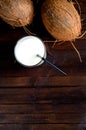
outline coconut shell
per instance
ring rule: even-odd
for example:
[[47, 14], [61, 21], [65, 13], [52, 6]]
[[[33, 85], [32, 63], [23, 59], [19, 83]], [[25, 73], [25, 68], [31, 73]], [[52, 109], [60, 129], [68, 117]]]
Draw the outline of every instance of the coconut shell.
[[41, 12], [42, 20], [44, 24], [44, 25], [47, 30], [55, 39], [63, 41], [72, 41], [76, 39], [81, 33], [81, 20], [79, 15], [72, 2], [70, 2], [66, 0], [45, 0], [45, 1], [42, 6]]
[[11, 25], [16, 27], [23, 26], [28, 25], [26, 24], [31, 24], [33, 19], [34, 14], [34, 10], [33, 3], [31, 0], [0, 0], [0, 17], [6, 22]]

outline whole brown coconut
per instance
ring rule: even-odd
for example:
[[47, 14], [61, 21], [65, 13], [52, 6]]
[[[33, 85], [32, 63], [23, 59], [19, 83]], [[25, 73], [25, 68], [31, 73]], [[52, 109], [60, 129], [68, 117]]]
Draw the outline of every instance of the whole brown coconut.
[[56, 39], [63, 41], [72, 41], [76, 39], [81, 33], [81, 21], [80, 17], [73, 4], [73, 3], [66, 0], [45, 0], [45, 2], [44, 2], [41, 10], [41, 14], [43, 22], [48, 32]]
[[31, 23], [33, 19], [34, 14], [34, 10], [33, 3], [31, 0], [0, 0], [0, 17], [6, 22], [11, 25], [16, 27], [23, 26], [24, 26]]

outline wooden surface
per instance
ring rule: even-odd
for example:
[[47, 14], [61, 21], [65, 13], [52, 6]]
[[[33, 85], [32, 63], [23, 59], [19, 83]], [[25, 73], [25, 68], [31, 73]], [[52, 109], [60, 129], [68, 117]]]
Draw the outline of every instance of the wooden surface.
[[[39, 67], [33, 68], [25, 68], [16, 62], [13, 53], [14, 47], [18, 39], [22, 37], [27, 35], [23, 28], [13, 28], [0, 19], [0, 130], [86, 130], [86, 36], [82, 37], [81, 39], [77, 39], [74, 44], [75, 44], [81, 55], [83, 61], [81, 64], [78, 58], [76, 53], [69, 42], [66, 42], [61, 45], [56, 44], [53, 48], [53, 43], [49, 42], [45, 42], [46, 47], [48, 52], [47, 59], [48, 59], [67, 73], [68, 73], [68, 76], [64, 76], [49, 66], [45, 63]], [[27, 26], [30, 31], [34, 33], [43, 40], [51, 40], [49, 41], [55, 40], [48, 34], [43, 25], [41, 19], [39, 11], [40, 9], [40, 2], [37, 6], [35, 3], [36, 9], [36, 13], [32, 25]], [[86, 0], [78, 0], [81, 7], [82, 15], [81, 14], [82, 22], [82, 32], [86, 31]]]

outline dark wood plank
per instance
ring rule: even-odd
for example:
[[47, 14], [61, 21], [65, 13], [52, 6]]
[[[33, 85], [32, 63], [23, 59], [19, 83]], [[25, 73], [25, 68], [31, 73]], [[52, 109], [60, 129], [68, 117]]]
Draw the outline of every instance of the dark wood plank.
[[27, 88], [32, 87], [30, 88], [34, 87], [38, 87], [36, 86], [43, 87], [52, 87], [59, 86], [57, 87], [61, 86], [63, 87], [68, 86], [72, 87], [75, 86], [77, 87], [82, 86], [86, 86], [86, 76], [80, 75], [82, 76], [65, 76], [49, 77], [24, 77], [26, 76], [22, 77], [0, 77], [0, 87], [12, 87], [10, 88], [15, 87], [15, 88], [18, 87], [22, 88], [25, 87], [29, 87]]
[[[70, 44], [71, 43], [64, 43], [64, 44], [59, 46], [57, 45], [52, 49], [51, 45], [49, 43], [48, 48], [48, 52], [52, 54], [48, 54], [48, 55], [47, 59], [49, 60], [57, 66], [63, 70], [67, 73], [68, 73], [68, 76], [73, 75], [85, 75], [86, 73], [86, 56], [85, 49], [86, 49], [85, 45], [85, 41], [83, 40], [77, 43], [76, 44], [79, 51], [80, 51], [83, 62], [81, 64], [78, 57], [75, 51]], [[20, 65], [16, 62], [15, 61], [13, 50], [13, 45], [7, 45], [3, 44], [0, 48], [1, 55], [0, 56], [0, 77], [11, 77], [18, 76], [16, 77], [22, 76], [22, 77], [26, 76], [31, 77], [45, 77], [62, 76], [62, 74], [61, 74], [45, 63], [41, 66], [33, 68], [26, 68]], [[82, 45], [83, 43], [83, 47]]]
[[63, 114], [65, 113], [61, 114], [54, 113], [52, 114], [53, 113], [46, 114], [42, 114], [36, 113], [38, 114], [0, 114], [0, 123], [5, 123], [3, 124], [7, 123], [5, 124], [11, 123], [20, 124], [18, 123], [31, 124], [38, 124], [40, 123], [45, 124], [49, 124], [47, 123], [52, 124], [72, 124], [70, 123], [74, 124], [78, 124], [83, 123], [81, 124], [86, 124], [86, 119], [85, 114], [86, 114], [85, 112], [83, 116], [83, 114]]
[[53, 103], [54, 106], [54, 104], [67, 103], [81, 103], [81, 102], [85, 103], [86, 101], [86, 87], [57, 87], [53, 88], [27, 88], [23, 89], [25, 88], [20, 89], [16, 88], [15, 90], [15, 88], [11, 89], [10, 88], [6, 89], [5, 88], [0, 89], [0, 103], [3, 104], [3, 103], [6, 104], [10, 104], [8, 103], [14, 104], [14, 103], [18, 104], [25, 103]]
[[31, 124], [33, 125], [29, 124], [30, 125], [26, 124], [9, 124], [11, 125], [7, 124], [0, 124], [0, 129], [3, 130], [51, 130], [55, 129], [56, 130], [84, 130], [85, 126], [84, 124], [79, 126], [79, 124], [76, 125], [72, 124]]
[[34, 103], [30, 104], [1, 104], [0, 107], [0, 112], [1, 116], [3, 114], [78, 114], [82, 115], [80, 114], [84, 115], [86, 112], [86, 104], [82, 103], [70, 104], [55, 104], [51, 103], [47, 104], [40, 103], [36, 104], [38, 103]]

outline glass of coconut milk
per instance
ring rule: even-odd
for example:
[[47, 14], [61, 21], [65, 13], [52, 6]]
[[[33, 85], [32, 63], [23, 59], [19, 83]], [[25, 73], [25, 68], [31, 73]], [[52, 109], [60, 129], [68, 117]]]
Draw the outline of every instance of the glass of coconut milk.
[[56, 66], [46, 59], [47, 55], [46, 48], [43, 41], [39, 38], [35, 36], [26, 36], [22, 38], [17, 41], [17, 43], [14, 48], [14, 55], [17, 61], [24, 66], [29, 67], [33, 67], [38, 66], [42, 64], [44, 63], [42, 62], [45, 62], [58, 71], [60, 71], [62, 74], [67, 75], [67, 74]]

